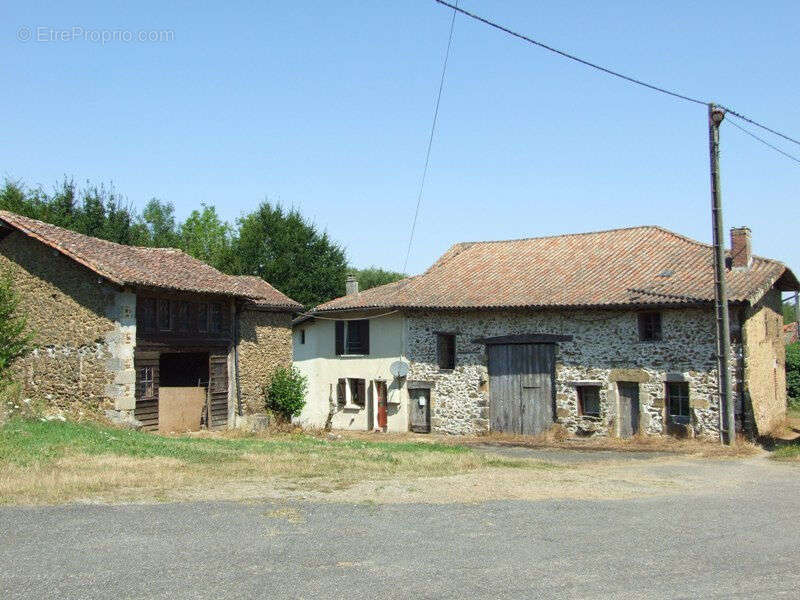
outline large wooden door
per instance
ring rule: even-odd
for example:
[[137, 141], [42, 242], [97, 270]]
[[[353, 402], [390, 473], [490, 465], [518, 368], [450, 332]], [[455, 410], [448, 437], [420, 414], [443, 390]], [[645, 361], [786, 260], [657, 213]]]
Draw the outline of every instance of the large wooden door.
[[423, 433], [429, 433], [431, 429], [430, 416], [430, 389], [424, 388], [409, 388], [410, 416], [410, 423], [409, 427], [412, 432]]
[[492, 344], [488, 345], [490, 386], [490, 426], [492, 430], [529, 435], [534, 435], [549, 429], [554, 421], [554, 374], [555, 360], [553, 344]]
[[620, 437], [627, 438], [631, 437], [639, 432], [639, 414], [640, 410], [639, 403], [639, 384], [634, 382], [618, 382], [618, 391], [620, 410]]

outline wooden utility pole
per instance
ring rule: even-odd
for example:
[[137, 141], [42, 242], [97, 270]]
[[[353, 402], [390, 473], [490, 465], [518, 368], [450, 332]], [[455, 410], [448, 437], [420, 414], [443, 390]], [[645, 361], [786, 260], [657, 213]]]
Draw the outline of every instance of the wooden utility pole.
[[719, 374], [718, 372], [718, 385], [722, 426], [721, 436], [722, 442], [731, 445], [735, 439], [735, 417], [732, 396], [732, 386], [730, 376], [730, 331], [729, 310], [725, 277], [726, 268], [724, 250], [722, 204], [721, 199], [719, 165], [719, 127], [725, 116], [724, 110], [713, 104], [709, 104], [709, 138], [713, 237], [714, 259], [716, 324]]

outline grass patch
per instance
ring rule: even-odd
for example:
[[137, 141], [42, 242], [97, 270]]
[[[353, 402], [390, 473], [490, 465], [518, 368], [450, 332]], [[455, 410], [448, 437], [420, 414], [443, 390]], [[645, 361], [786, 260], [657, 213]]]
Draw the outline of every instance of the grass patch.
[[800, 442], [794, 442], [779, 446], [771, 453], [770, 458], [777, 461], [788, 462], [796, 462], [800, 463]]
[[170, 490], [192, 486], [222, 486], [242, 482], [264, 482], [277, 480], [296, 489], [330, 490], [343, 489], [362, 481], [400, 477], [411, 478], [444, 476], [488, 468], [487, 458], [462, 445], [413, 441], [371, 441], [356, 439], [332, 440], [303, 434], [281, 434], [267, 438], [233, 432], [179, 436], [166, 436], [108, 427], [99, 424], [15, 419], [0, 427], [0, 503], [57, 503], [71, 500], [107, 497], [124, 499], [163, 498]]

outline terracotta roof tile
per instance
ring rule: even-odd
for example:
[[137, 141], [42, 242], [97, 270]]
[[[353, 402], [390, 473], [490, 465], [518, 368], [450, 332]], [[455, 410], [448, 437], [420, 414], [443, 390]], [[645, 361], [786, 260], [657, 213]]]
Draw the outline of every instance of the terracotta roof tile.
[[[599, 232], [514, 240], [456, 244], [422, 275], [333, 300], [316, 307], [318, 311], [370, 308], [473, 308], [560, 307], [691, 304], [712, 302], [714, 298], [712, 247], [655, 226], [644, 226]], [[729, 270], [727, 278], [731, 302], [755, 301], [785, 274], [787, 285], [798, 286], [794, 275], [780, 262], [754, 256], [752, 267], [746, 270]]]
[[227, 275], [177, 249], [127, 246], [84, 235], [33, 219], [0, 210], [0, 220], [23, 233], [57, 250], [105, 278], [121, 286], [139, 286], [232, 296], [250, 299], [260, 306], [299, 311], [301, 305], [280, 292], [262, 279], [252, 276], [235, 276]]

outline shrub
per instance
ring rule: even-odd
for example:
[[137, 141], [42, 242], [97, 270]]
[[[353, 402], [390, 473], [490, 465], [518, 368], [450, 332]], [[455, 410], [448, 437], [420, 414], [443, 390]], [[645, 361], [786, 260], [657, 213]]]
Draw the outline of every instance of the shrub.
[[800, 404], [800, 343], [794, 343], [786, 346], [786, 374], [787, 394], [790, 399], [795, 405]]
[[14, 289], [10, 273], [5, 273], [0, 276], [0, 378], [4, 378], [6, 370], [14, 359], [26, 353], [32, 336], [28, 331], [26, 318], [18, 313], [19, 299]]
[[300, 414], [305, 404], [305, 395], [307, 387], [307, 380], [305, 376], [292, 366], [287, 368], [280, 368], [275, 371], [270, 381], [264, 388], [264, 392], [267, 409], [271, 411], [287, 421]]

